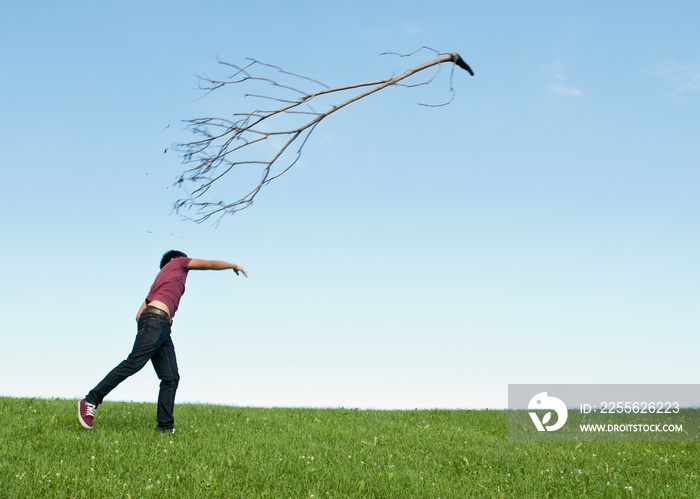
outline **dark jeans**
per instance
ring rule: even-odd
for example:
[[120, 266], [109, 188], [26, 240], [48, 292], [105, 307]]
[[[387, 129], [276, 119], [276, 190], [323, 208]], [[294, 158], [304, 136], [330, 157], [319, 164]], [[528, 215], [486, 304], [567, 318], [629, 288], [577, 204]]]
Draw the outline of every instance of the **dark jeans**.
[[180, 377], [178, 371], [174, 347], [170, 334], [171, 327], [166, 318], [144, 311], [139, 318], [137, 334], [132, 351], [127, 358], [111, 371], [86, 397], [87, 402], [96, 405], [101, 404], [105, 396], [124, 380], [142, 369], [150, 359], [158, 376], [161, 381], [157, 409], [157, 417], [158, 429], [169, 429], [174, 427], [174, 419], [173, 415], [175, 396]]

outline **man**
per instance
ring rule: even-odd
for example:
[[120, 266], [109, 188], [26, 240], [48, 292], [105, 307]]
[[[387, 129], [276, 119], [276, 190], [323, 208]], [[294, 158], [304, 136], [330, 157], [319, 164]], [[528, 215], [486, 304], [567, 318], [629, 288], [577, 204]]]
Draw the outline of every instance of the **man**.
[[95, 410], [102, 402], [105, 396], [124, 380], [142, 369], [150, 359], [161, 382], [157, 407], [157, 430], [161, 432], [174, 433], [174, 419], [173, 414], [176, 389], [180, 378], [178, 371], [174, 347], [171, 337], [172, 319], [177, 311], [180, 299], [185, 290], [186, 278], [190, 270], [219, 270], [232, 269], [238, 276], [240, 272], [247, 277], [247, 273], [240, 266], [222, 261], [191, 259], [183, 252], [172, 250], [164, 254], [160, 263], [160, 270], [144, 302], [137, 313], [138, 330], [132, 351], [127, 358], [116, 367], [78, 403], [78, 415], [80, 423], [87, 429], [92, 429]]

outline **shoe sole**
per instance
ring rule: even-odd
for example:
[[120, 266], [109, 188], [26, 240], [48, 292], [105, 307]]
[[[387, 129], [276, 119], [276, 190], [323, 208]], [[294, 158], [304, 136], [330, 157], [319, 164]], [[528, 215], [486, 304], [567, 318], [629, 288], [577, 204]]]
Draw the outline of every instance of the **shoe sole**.
[[93, 429], [93, 427], [87, 424], [83, 419], [81, 413], [81, 409], [80, 404], [82, 400], [78, 400], [78, 417], [79, 421], [83, 427], [89, 430]]

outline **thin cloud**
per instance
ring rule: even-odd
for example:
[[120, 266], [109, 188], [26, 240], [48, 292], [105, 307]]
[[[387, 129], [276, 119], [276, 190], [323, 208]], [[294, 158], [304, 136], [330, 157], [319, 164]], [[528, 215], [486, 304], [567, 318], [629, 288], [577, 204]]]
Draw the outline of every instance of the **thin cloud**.
[[553, 78], [555, 82], [548, 86], [549, 91], [563, 97], [569, 97], [580, 98], [584, 96], [583, 90], [579, 87], [567, 84], [565, 75], [562, 69], [562, 64], [557, 62], [548, 66], [548, 71], [553, 71]]
[[688, 63], [671, 60], [667, 60], [652, 71], [658, 77], [668, 80], [675, 87], [672, 93], [678, 93], [686, 91], [695, 91], [700, 90], [700, 70], [696, 65], [692, 65]]
[[580, 88], [567, 86], [563, 86], [558, 84], [549, 85], [549, 89], [554, 93], [568, 97], [582, 97], [584, 96], [583, 92]]

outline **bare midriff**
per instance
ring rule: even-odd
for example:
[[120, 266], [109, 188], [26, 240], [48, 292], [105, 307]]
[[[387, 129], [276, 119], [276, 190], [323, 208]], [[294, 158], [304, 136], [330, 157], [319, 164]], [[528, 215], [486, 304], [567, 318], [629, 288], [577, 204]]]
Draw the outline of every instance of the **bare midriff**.
[[170, 311], [168, 306], [164, 303], [158, 300], [154, 300], [148, 303], [144, 302], [137, 313], [136, 320], [138, 321], [140, 316], [143, 311], [147, 306], [157, 308], [165, 312], [170, 316]]

